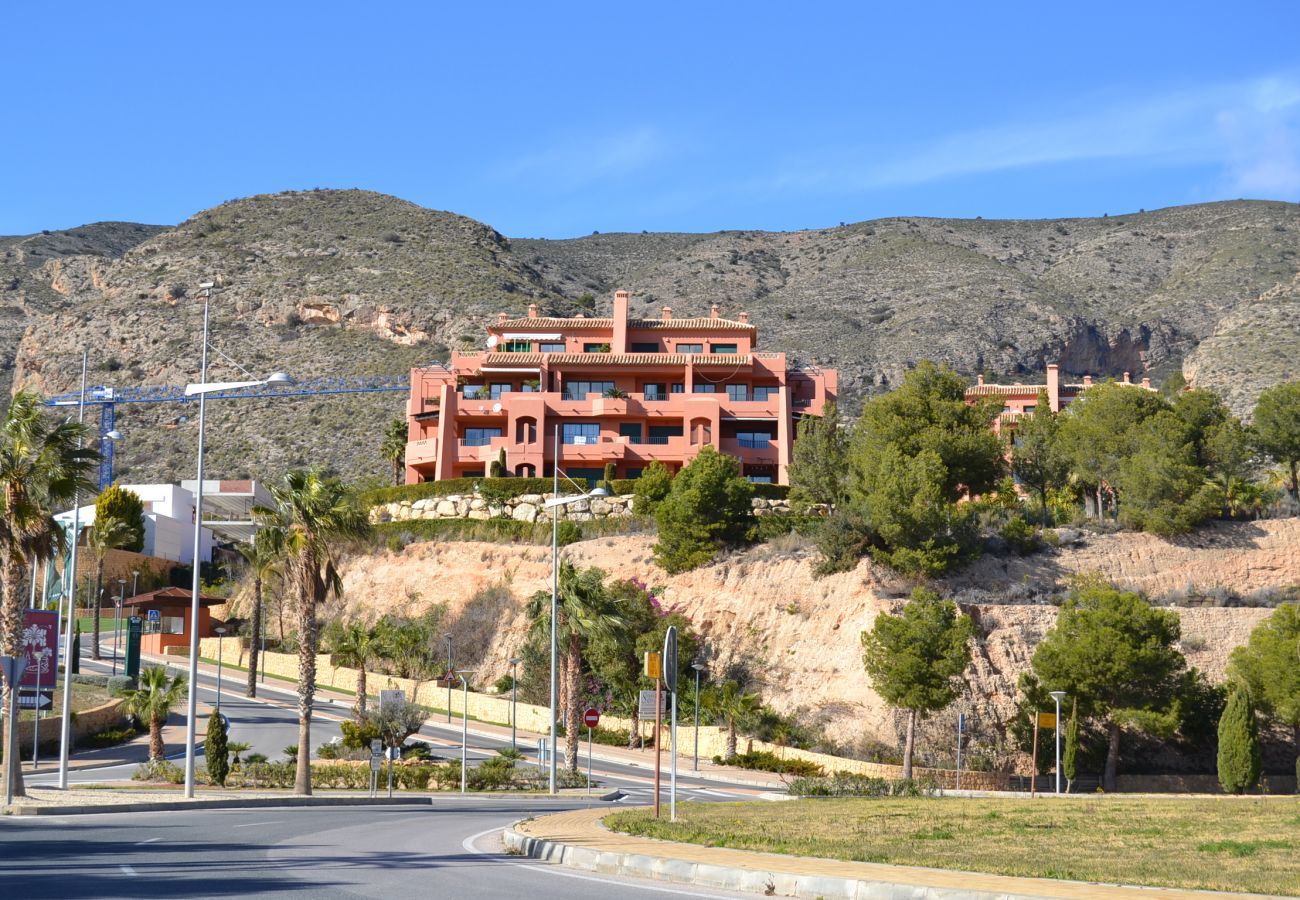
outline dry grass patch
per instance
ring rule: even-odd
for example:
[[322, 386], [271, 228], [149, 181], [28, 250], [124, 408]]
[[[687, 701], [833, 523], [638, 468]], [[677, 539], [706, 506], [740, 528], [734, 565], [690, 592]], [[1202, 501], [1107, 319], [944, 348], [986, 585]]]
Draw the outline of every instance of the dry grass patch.
[[1300, 800], [1294, 797], [1138, 798], [1092, 796], [1055, 800], [971, 799], [855, 799], [807, 800], [782, 803], [682, 804], [677, 824], [654, 820], [645, 809], [616, 813], [605, 820], [610, 828], [638, 835], [715, 846], [827, 858], [1086, 881], [1300, 896]]

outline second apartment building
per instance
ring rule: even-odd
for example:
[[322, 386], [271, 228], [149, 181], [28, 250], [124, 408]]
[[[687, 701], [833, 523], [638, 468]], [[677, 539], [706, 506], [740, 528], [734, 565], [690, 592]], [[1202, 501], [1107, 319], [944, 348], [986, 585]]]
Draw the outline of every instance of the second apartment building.
[[542, 318], [532, 304], [527, 318], [509, 319], [504, 313], [489, 327], [485, 352], [452, 352], [449, 365], [413, 369], [408, 408], [406, 483], [483, 475], [504, 450], [507, 471], [520, 476], [549, 476], [556, 461], [567, 476], [595, 480], [611, 462], [618, 478], [636, 478], [653, 459], [679, 469], [707, 445], [739, 458], [744, 476], [755, 482], [788, 483], [788, 466], [797, 423], [803, 416], [820, 415], [826, 402], [836, 397], [837, 374], [834, 370], [789, 365], [785, 353], [758, 351], [756, 329], [742, 312], [737, 320], [722, 319], [715, 304], [709, 318], [674, 319], [668, 306], [657, 319], [630, 319], [628, 292], [617, 291], [611, 317]]

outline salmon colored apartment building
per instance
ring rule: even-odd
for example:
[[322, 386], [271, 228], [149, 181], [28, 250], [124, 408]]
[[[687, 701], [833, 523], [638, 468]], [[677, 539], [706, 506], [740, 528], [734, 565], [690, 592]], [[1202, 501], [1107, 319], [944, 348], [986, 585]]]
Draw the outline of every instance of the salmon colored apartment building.
[[[965, 399], [970, 404], [987, 397], [1001, 397], [1004, 409], [994, 423], [994, 431], [1000, 433], [1004, 426], [1013, 427], [1017, 420], [1036, 411], [1040, 391], [1046, 390], [1048, 402], [1052, 412], [1059, 412], [1093, 384], [1092, 376], [1084, 375], [1081, 383], [1061, 383], [1058, 364], [1051, 364], [1046, 367], [1046, 383], [1016, 384], [996, 384], [986, 383], [982, 375], [977, 378], [977, 383], [966, 390]], [[1132, 382], [1130, 373], [1125, 372], [1121, 383], [1152, 390], [1149, 379], [1144, 378], [1139, 385]]]
[[668, 306], [657, 319], [629, 318], [629, 292], [615, 292], [612, 317], [543, 318], [531, 304], [526, 318], [510, 319], [504, 312], [489, 328], [485, 352], [453, 352], [448, 365], [412, 369], [405, 472], [406, 483], [485, 475], [503, 450], [507, 472], [520, 476], [550, 476], [555, 462], [571, 478], [601, 479], [607, 464], [613, 464], [617, 478], [636, 478], [655, 459], [677, 470], [708, 445], [739, 459], [744, 476], [755, 482], [785, 483], [798, 419], [821, 414], [826, 401], [836, 398], [837, 371], [790, 364], [784, 353], [757, 350], [757, 331], [744, 312], [735, 320], [721, 318], [716, 303], [709, 318], [674, 319]]

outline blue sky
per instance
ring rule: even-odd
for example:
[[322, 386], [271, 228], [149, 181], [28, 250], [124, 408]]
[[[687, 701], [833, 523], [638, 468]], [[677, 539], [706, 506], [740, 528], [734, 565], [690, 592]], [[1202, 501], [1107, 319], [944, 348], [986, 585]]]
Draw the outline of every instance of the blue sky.
[[6, 87], [0, 139], [0, 235], [114, 219], [170, 224], [233, 197], [290, 189], [362, 187], [475, 217], [511, 236], [565, 237], [604, 231], [809, 228], [890, 215], [1029, 217], [1092, 215], [1236, 197], [1300, 200], [1300, 2], [816, 4], [267, 3], [15, 3], [0, 30], [0, 74]]

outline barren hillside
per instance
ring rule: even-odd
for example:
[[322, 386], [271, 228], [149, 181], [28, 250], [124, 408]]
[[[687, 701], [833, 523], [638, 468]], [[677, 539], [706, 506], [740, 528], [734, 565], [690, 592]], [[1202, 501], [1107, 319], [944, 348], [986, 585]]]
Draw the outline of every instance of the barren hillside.
[[[667, 577], [650, 560], [651, 537], [619, 537], [580, 542], [564, 551], [577, 565], [600, 565], [616, 577], [636, 576], [663, 586], [665, 603], [687, 614], [708, 640], [711, 667], [742, 661], [765, 682], [764, 696], [784, 711], [804, 707], [832, 733], [847, 741], [869, 735], [892, 736], [896, 721], [871, 690], [861, 667], [859, 637], [880, 611], [900, 605], [907, 588], [864, 562], [855, 571], [818, 580], [811, 578], [811, 553], [796, 546], [755, 548], [689, 574]], [[549, 549], [476, 543], [419, 543], [396, 553], [383, 552], [350, 560], [344, 572], [347, 610], [373, 618], [389, 610], [421, 611], [433, 602], [447, 602], [460, 657], [485, 683], [508, 671], [507, 661], [516, 651], [528, 626], [522, 604], [535, 591], [549, 589]], [[1204, 546], [1191, 547], [1144, 536], [1118, 535], [1096, 537], [1078, 545], [1001, 568], [993, 559], [955, 583], [939, 586], [949, 593], [977, 583], [990, 594], [1019, 592], [1027, 576], [1046, 589], [1063, 589], [1073, 573], [1097, 571], [1120, 584], [1142, 589], [1154, 597], [1190, 588], [1226, 587], [1241, 593], [1300, 584], [1300, 519], [1221, 526], [1195, 539]], [[987, 723], [1002, 723], [1013, 711], [1016, 680], [1056, 615], [1051, 605], [982, 603], [965, 607], [979, 625], [981, 638], [965, 708]], [[1230, 652], [1269, 611], [1255, 608], [1179, 608], [1188, 661], [1220, 679]]]
[[[90, 351], [91, 383], [115, 386], [182, 384], [196, 377], [201, 314], [195, 286], [211, 278], [221, 287], [214, 302], [213, 343], [231, 361], [258, 375], [281, 369], [297, 376], [395, 374], [482, 340], [484, 324], [499, 310], [518, 314], [535, 301], [549, 314], [605, 313], [616, 286], [632, 290], [635, 311], [653, 313], [668, 304], [680, 315], [704, 314], [715, 301], [730, 315], [748, 309], [765, 346], [840, 369], [846, 409], [853, 410], [865, 395], [897, 383], [906, 368], [922, 358], [939, 359], [967, 375], [1028, 376], [1059, 359], [1067, 375], [1165, 375], [1182, 366], [1193, 381], [1220, 389], [1239, 412], [1248, 412], [1260, 389], [1297, 373], [1300, 343], [1294, 312], [1300, 243], [1300, 206], [1275, 201], [1213, 203], [1092, 219], [1014, 221], [895, 218], [814, 231], [599, 235], [564, 241], [508, 239], [483, 223], [371, 192], [322, 190], [264, 195], [227, 202], [171, 228], [113, 223], [0, 240], [0, 381], [54, 394], [74, 388], [83, 347]], [[349, 476], [383, 476], [388, 470], [375, 451], [380, 424], [404, 408], [400, 393], [213, 406], [210, 471], [223, 477], [275, 477], [285, 466], [316, 462]], [[190, 410], [174, 405], [121, 407], [119, 473], [132, 480], [176, 479], [192, 467], [195, 425], [179, 421]], [[213, 378], [246, 377], [224, 357], [215, 357]]]

